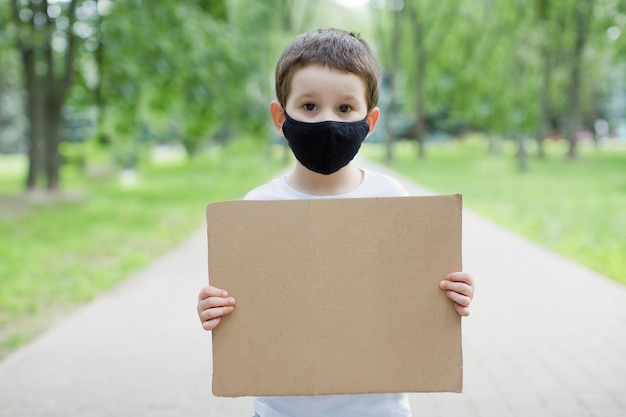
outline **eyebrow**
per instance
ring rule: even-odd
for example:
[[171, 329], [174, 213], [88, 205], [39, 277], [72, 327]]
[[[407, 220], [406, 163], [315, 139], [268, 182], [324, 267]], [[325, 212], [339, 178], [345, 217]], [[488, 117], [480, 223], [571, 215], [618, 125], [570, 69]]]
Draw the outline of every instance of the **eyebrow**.
[[359, 99], [359, 95], [355, 94], [347, 94], [343, 96], [342, 99], [347, 100], [357, 100]]
[[[321, 94], [316, 92], [305, 92], [301, 94], [297, 94], [292, 97], [295, 99], [301, 100], [306, 99], [318, 99]], [[356, 100], [358, 102], [359, 98], [358, 94], [346, 94], [339, 97], [339, 101], [344, 101], [342, 100], [351, 101]]]

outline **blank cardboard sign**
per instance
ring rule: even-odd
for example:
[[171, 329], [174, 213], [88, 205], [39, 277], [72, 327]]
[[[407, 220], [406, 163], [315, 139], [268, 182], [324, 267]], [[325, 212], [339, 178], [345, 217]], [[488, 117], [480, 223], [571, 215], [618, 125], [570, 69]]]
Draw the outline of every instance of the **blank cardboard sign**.
[[441, 196], [271, 201], [233, 201], [208, 204], [207, 211], [209, 271], [211, 285], [227, 290], [237, 301], [234, 313], [225, 317], [213, 333], [213, 393], [218, 396], [275, 396], [404, 392], [460, 392], [462, 388], [461, 320], [438, 283], [449, 273], [461, 270], [461, 232], [462, 200], [460, 195]]

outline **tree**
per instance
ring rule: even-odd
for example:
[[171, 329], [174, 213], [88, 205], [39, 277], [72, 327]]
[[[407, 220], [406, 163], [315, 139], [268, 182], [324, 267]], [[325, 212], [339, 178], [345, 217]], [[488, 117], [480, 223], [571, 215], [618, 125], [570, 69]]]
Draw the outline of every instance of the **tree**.
[[[0, 21], [10, 19], [10, 27], [3, 25], [2, 30], [10, 36], [22, 62], [27, 103], [25, 111], [29, 120], [29, 167], [26, 184], [28, 189], [34, 189], [45, 176], [47, 189], [56, 190], [61, 186], [59, 145], [62, 140], [63, 114], [97, 110], [97, 126], [99, 137], [112, 144], [121, 164], [133, 165], [145, 140], [170, 138], [182, 141], [191, 153], [208, 140], [225, 140], [238, 129], [259, 131], [267, 124], [266, 107], [270, 92], [268, 56], [273, 43], [271, 28], [276, 19], [272, 12], [281, 0], [250, 3], [243, 1], [205, 0], [143, 2], [136, 0], [12, 0], [10, 4], [0, 6]], [[248, 31], [255, 27], [254, 36]]]
[[[99, 69], [98, 90], [101, 118], [99, 130], [126, 152], [135, 153], [139, 126], [148, 126], [148, 130], [169, 130], [173, 139], [181, 140], [191, 155], [211, 138], [224, 140], [235, 134], [237, 129], [259, 131], [266, 123], [266, 106], [269, 90], [266, 86], [269, 80], [268, 53], [272, 42], [269, 29], [275, 18], [271, 12], [275, 1], [248, 4], [244, 2], [184, 2], [166, 0], [142, 5], [133, 2], [120, 2], [100, 17], [101, 30], [97, 65]], [[256, 28], [254, 36], [247, 31], [250, 27]]]
[[541, 86], [539, 90], [538, 99], [539, 120], [536, 132], [536, 139], [538, 146], [538, 154], [540, 158], [545, 158], [545, 153], [543, 143], [550, 133], [550, 116], [551, 112], [550, 99], [549, 95], [553, 64], [552, 57], [552, 40], [554, 35], [550, 24], [551, 0], [536, 0], [535, 3], [537, 24], [537, 28], [541, 35], [540, 40], [539, 53], [542, 64], [541, 77]]
[[[388, 145], [387, 158], [391, 160], [391, 145], [396, 135], [394, 124], [402, 124], [395, 119], [403, 110], [400, 103], [407, 103], [411, 106], [412, 120], [411, 126], [402, 133], [415, 140], [418, 146], [418, 157], [423, 158], [425, 154], [425, 139], [428, 132], [428, 118], [446, 107], [442, 96], [435, 86], [446, 75], [439, 71], [432, 71], [437, 66], [436, 62], [446, 51], [441, 48], [441, 44], [451, 32], [445, 29], [454, 19], [455, 4], [443, 2], [408, 0], [390, 1], [387, 8], [390, 13], [379, 13], [378, 21], [380, 42], [383, 46], [382, 64], [385, 69], [385, 88], [388, 95], [388, 107], [384, 121]], [[384, 32], [391, 32], [391, 37], [385, 40]]]
[[419, 158], [424, 158], [425, 154], [424, 140], [426, 135], [425, 94], [426, 70], [427, 62], [430, 51], [427, 51], [424, 39], [425, 25], [425, 20], [423, 15], [414, 2], [408, 2], [406, 6], [413, 33], [413, 43], [416, 61], [414, 82], [415, 86], [415, 138], [418, 145], [418, 154]]
[[569, 149], [567, 155], [569, 159], [576, 159], [577, 135], [577, 131], [581, 122], [580, 113], [580, 98], [581, 82], [583, 67], [582, 56], [587, 43], [591, 26], [591, 22], [593, 14], [594, 0], [576, 0], [572, 7], [572, 11], [574, 39], [571, 50], [570, 63], [570, 82], [568, 96], [568, 114], [566, 126], [566, 137], [569, 142]]
[[18, 30], [14, 40], [22, 58], [27, 96], [27, 107], [26, 112], [29, 122], [29, 165], [26, 186], [29, 190], [36, 188], [42, 173], [45, 174], [47, 189], [56, 191], [60, 185], [60, 169], [61, 161], [59, 153], [60, 131], [62, 120], [62, 108], [72, 82], [78, 40], [75, 31], [76, 11], [79, 6], [78, 0], [72, 0], [68, 2], [59, 2], [46, 0], [34, 1], [26, 3], [13, 0], [12, 4], [14, 24]]
[[[392, 124], [393, 114], [397, 111], [398, 105], [398, 89], [397, 82], [400, 69], [400, 45], [403, 19], [402, 12], [404, 8], [404, 4], [400, 0], [392, 3], [390, 8], [391, 20], [391, 28], [390, 30], [383, 19], [379, 18], [376, 25], [378, 30], [377, 35], [382, 46], [380, 49], [379, 58], [382, 68], [382, 73], [381, 88], [378, 105], [382, 108], [381, 117], [381, 125], [384, 132], [384, 140], [386, 147], [386, 161], [389, 163], [394, 160], [393, 149], [393, 145], [397, 139]], [[386, 33], [391, 31], [391, 36], [387, 38]]]
[[[420, 119], [430, 129], [453, 125], [483, 131], [492, 136], [502, 135], [514, 138], [536, 137], [541, 152], [543, 140], [553, 129], [559, 129], [572, 139], [582, 122], [588, 125], [599, 115], [603, 115], [602, 106], [610, 92], [608, 76], [624, 79], [610, 69], [624, 62], [624, 42], [615, 42], [626, 30], [623, 8], [626, 2], [622, 0], [586, 0], [497, 2], [493, 0], [472, 1], [466, 0], [406, 0], [404, 18], [407, 30], [401, 31], [398, 79], [406, 79], [408, 86], [398, 90], [415, 114], [416, 126], [421, 126]], [[387, 32], [394, 30], [384, 13], [378, 13]], [[575, 143], [571, 142], [570, 153], [575, 153]], [[416, 128], [416, 132], [425, 132], [425, 128]]]
[[[226, 141], [244, 131], [267, 137], [267, 103], [273, 96], [271, 85], [273, 63], [289, 37], [315, 26], [316, 7], [329, 4], [304, 0], [270, 0], [256, 3], [243, 0], [164, 0], [149, 2], [138, 0], [14, 0], [0, 4], [0, 21], [12, 23], [1, 27], [3, 45], [10, 38], [21, 58], [29, 123], [30, 164], [27, 185], [31, 190], [45, 177], [48, 189], [59, 188], [60, 147], [63, 113], [98, 109], [98, 134], [112, 143], [122, 162], [132, 164], [147, 141], [174, 139], [183, 142], [191, 154], [208, 142]], [[535, 135], [540, 145], [554, 123], [572, 141], [579, 126], [605, 114], [602, 104], [611, 92], [609, 76], [618, 82], [625, 77], [616, 68], [626, 63], [626, 48], [621, 40], [626, 29], [623, 11], [626, 0], [584, 0], [499, 2], [492, 0], [396, 0], [384, 2], [391, 14], [377, 9], [373, 14], [379, 21], [380, 40], [370, 39], [378, 48], [391, 96], [383, 126], [391, 132], [393, 114], [412, 114], [412, 133], [423, 156], [427, 130], [445, 130], [454, 134], [462, 128], [479, 129], [493, 136], [526, 137]], [[570, 147], [570, 154], [576, 154], [575, 140]]]

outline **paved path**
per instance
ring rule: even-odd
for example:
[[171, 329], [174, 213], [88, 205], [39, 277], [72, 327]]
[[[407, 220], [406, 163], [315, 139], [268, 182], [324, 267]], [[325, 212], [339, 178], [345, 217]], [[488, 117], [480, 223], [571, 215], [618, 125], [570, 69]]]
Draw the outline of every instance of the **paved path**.
[[[471, 318], [464, 319], [463, 330], [465, 382], [463, 394], [410, 394], [414, 416], [547, 417], [626, 417], [626, 288], [476, 216], [466, 210], [464, 214], [464, 269], [477, 278], [477, 292]], [[251, 399], [222, 399], [210, 395], [211, 373], [210, 335], [201, 330], [195, 311], [196, 294], [207, 278], [205, 235], [202, 231], [115, 289], [103, 295], [0, 363], [0, 417], [141, 417], [145, 416], [192, 417], [251, 417]], [[402, 180], [412, 194], [430, 194], [411, 182]]]

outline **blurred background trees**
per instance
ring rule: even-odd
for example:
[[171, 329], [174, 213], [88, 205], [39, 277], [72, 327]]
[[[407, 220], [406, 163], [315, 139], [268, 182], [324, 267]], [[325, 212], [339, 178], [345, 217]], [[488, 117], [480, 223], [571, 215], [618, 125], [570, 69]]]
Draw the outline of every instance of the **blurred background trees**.
[[262, 132], [265, 125], [265, 107], [271, 93], [269, 86], [270, 70], [269, 55], [278, 33], [273, 30], [278, 19], [272, 12], [284, 2], [278, 0], [249, 4], [243, 1], [206, 0], [143, 2], [139, 0], [12, 0], [1, 5], [2, 39], [2, 86], [7, 95], [14, 92], [13, 106], [23, 106], [27, 121], [25, 130], [13, 127], [12, 135], [21, 137], [21, 141], [2, 139], [4, 151], [27, 150], [29, 154], [29, 171], [25, 186], [31, 190], [44, 180], [47, 189], [54, 190], [60, 187], [59, 170], [62, 160], [59, 146], [62, 142], [94, 140], [109, 147], [116, 163], [123, 167], [135, 166], [146, 143], [178, 141], [192, 154], [206, 141], [222, 142], [231, 139], [237, 129]]
[[[376, 2], [382, 9], [377, 14], [380, 33], [390, 34], [401, 25], [400, 43], [388, 36], [384, 41], [384, 50], [400, 49], [400, 62], [394, 62], [389, 53], [381, 55], [386, 70], [401, 80], [395, 84], [393, 96], [403, 101], [405, 110], [416, 112], [412, 129], [400, 128], [398, 134], [411, 136], [422, 142], [424, 137], [435, 132], [457, 133], [461, 130], [469, 129], [481, 131], [492, 137], [536, 137], [540, 156], [543, 139], [552, 136], [562, 136], [569, 141], [569, 158], [576, 158], [576, 144], [582, 131], [594, 133], [594, 122], [604, 120], [614, 128], [623, 123], [626, 112], [624, 86], [626, 63], [624, 32], [626, 28], [626, 2], [618, 0], [579, 0], [478, 1], [392, 0]], [[397, 112], [392, 112], [397, 117], [404, 117]]]
[[266, 104], [273, 98], [273, 68], [280, 51], [295, 34], [317, 27], [335, 26], [362, 33], [378, 52], [385, 74], [380, 105], [384, 116], [373, 140], [392, 142], [401, 139], [416, 140], [423, 158], [427, 141], [458, 135], [467, 130], [484, 132], [495, 150], [500, 138], [517, 139], [524, 156], [526, 138], [534, 138], [540, 156], [545, 138], [560, 136], [569, 141], [568, 158], [575, 158], [582, 132], [607, 136], [626, 123], [626, 0], [373, 0], [358, 9], [340, 6], [346, 1], [278, 0], [259, 1], [227, 0], [11, 0], [0, 3], [0, 152], [27, 152], [30, 166], [24, 180], [26, 189], [61, 187], [60, 167], [69, 156], [64, 154], [63, 143], [97, 143], [109, 150], [112, 160], [120, 167], [135, 167], [146, 148], [156, 143], [180, 143], [191, 156], [204, 147], [235, 140], [243, 131], [268, 141], [272, 136]]

